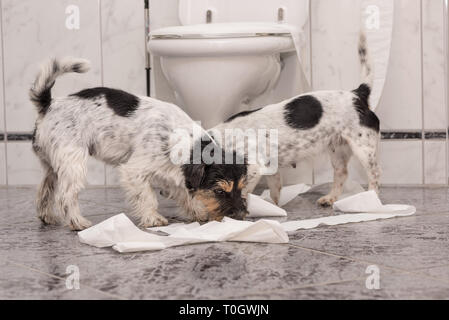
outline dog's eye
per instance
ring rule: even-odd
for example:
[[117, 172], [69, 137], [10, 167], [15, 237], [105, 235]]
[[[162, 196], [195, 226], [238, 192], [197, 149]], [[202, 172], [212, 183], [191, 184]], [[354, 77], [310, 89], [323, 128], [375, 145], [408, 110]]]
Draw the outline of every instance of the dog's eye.
[[224, 190], [220, 189], [216, 189], [214, 190], [215, 194], [219, 195], [223, 195], [225, 193]]

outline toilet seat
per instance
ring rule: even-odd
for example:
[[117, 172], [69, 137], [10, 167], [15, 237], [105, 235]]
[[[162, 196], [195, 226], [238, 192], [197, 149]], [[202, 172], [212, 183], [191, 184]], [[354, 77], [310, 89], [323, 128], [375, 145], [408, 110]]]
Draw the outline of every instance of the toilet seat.
[[150, 39], [209, 39], [232, 38], [273, 36], [282, 37], [290, 37], [291, 35], [289, 30], [284, 25], [277, 23], [214, 23], [210, 24], [202, 24], [183, 26], [178, 26], [162, 28], [155, 30], [150, 33]]

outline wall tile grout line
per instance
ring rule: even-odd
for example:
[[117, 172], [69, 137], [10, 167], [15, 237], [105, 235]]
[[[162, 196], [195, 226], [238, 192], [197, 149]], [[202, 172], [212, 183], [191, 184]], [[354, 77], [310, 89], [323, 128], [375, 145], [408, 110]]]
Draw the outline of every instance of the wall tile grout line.
[[3, 168], [5, 176], [5, 185], [7, 186], [9, 185], [8, 168], [8, 143], [7, 145], [8, 138], [6, 132], [7, 132], [6, 117], [6, 101], [5, 78], [5, 62], [4, 45], [3, 22], [3, 5], [2, 0], [0, 0], [0, 36], [1, 34], [0, 49], [2, 54], [2, 58], [0, 62], [2, 65], [2, 74], [0, 75], [2, 78], [3, 102], [2, 100], [3, 106], [3, 113], [4, 137], [2, 143], [4, 147], [5, 153], [4, 155], [5, 159], [4, 168]]
[[[381, 131], [381, 140], [422, 140], [424, 136], [424, 140], [446, 140], [448, 136], [444, 128], [440, 130], [433, 130], [423, 131], [419, 130], [413, 131], [414, 130], [399, 131], [387, 130]], [[9, 132], [5, 135], [5, 133], [0, 132], [0, 135], [7, 136], [7, 141], [30, 141], [32, 138], [32, 132]]]

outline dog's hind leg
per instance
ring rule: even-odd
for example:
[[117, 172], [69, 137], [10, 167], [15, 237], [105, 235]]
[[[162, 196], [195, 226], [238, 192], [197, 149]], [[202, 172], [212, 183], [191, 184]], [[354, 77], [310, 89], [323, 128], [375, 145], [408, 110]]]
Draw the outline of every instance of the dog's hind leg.
[[352, 154], [351, 149], [346, 142], [342, 142], [338, 144], [331, 144], [329, 147], [329, 152], [331, 161], [334, 171], [334, 179], [332, 188], [329, 194], [318, 199], [317, 204], [324, 206], [332, 206], [334, 202], [338, 199], [342, 192], [344, 184], [347, 178], [348, 174], [347, 166], [349, 161]]
[[141, 170], [141, 166], [133, 165], [132, 161], [127, 161], [129, 162], [119, 167], [121, 178], [121, 184], [125, 191], [128, 202], [132, 207], [134, 217], [141, 219], [139, 226], [146, 228], [149, 227], [168, 225], [168, 220], [157, 212], [158, 202], [156, 194], [150, 184], [149, 177], [149, 173], [143, 172]]
[[42, 166], [45, 171], [45, 175], [39, 187], [36, 199], [36, 203], [38, 216], [44, 223], [49, 224], [56, 224], [60, 222], [57, 216], [54, 212], [54, 194], [57, 180], [57, 176], [53, 169], [46, 161], [41, 159]]
[[276, 205], [278, 205], [279, 204], [281, 188], [282, 188], [282, 180], [279, 170], [276, 174], [269, 176], [265, 176], [268, 187], [270, 191], [270, 196]]
[[244, 189], [242, 190], [242, 194], [246, 197], [248, 193], [252, 193], [256, 187], [260, 180], [262, 176], [260, 171], [260, 167], [257, 165], [248, 165], [246, 181], [246, 185]]
[[78, 200], [78, 193], [84, 188], [87, 171], [86, 167], [87, 159], [87, 151], [80, 149], [60, 150], [57, 158], [59, 161], [58, 166], [54, 165], [53, 167], [57, 167], [57, 179], [55, 197], [55, 204], [72, 230], [82, 230], [90, 226], [92, 223], [81, 215]]
[[369, 190], [373, 190], [377, 193], [379, 193], [379, 189], [380, 169], [378, 163], [378, 152], [379, 134], [369, 129], [361, 129], [359, 133], [355, 134], [356, 138], [352, 137], [347, 139], [353, 153], [357, 157], [364, 168], [366, 172], [368, 178], [369, 186]]

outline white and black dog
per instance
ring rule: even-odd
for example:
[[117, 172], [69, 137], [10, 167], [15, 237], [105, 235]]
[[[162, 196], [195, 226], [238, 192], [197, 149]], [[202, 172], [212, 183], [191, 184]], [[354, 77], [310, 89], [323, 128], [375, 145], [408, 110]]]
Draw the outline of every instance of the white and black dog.
[[52, 99], [51, 90], [57, 77], [69, 72], [84, 73], [90, 68], [87, 60], [68, 58], [61, 60], [53, 59], [43, 65], [30, 91], [30, 99], [36, 106], [39, 113], [33, 137], [33, 149], [46, 172], [38, 191], [37, 200], [38, 217], [45, 223], [53, 224], [61, 222], [67, 224], [74, 230], [80, 230], [90, 226], [90, 222], [81, 215], [78, 203], [78, 194], [84, 186], [86, 175], [86, 163], [89, 155], [119, 168], [122, 185], [136, 217], [140, 218], [140, 226], [147, 227], [165, 225], [168, 221], [157, 212], [158, 202], [152, 187], [155, 183], [169, 193], [192, 219], [202, 221], [215, 219], [219, 220], [225, 215], [240, 219], [246, 214], [246, 200], [241, 196], [246, 184], [247, 165], [238, 165], [202, 162], [177, 164], [171, 160], [171, 152], [179, 142], [172, 133], [180, 129], [186, 131], [189, 146], [203, 148], [204, 143], [191, 134], [197, 124], [177, 106], [147, 97], [138, 97], [120, 90], [100, 87], [87, 89], [65, 97]]
[[[326, 150], [329, 152], [334, 171], [334, 180], [332, 189], [329, 194], [319, 199], [318, 204], [325, 206], [330, 206], [342, 192], [342, 188], [348, 175], [347, 166], [352, 153], [358, 158], [366, 171], [369, 181], [369, 188], [378, 192], [380, 173], [377, 158], [379, 135], [379, 121], [376, 115], [370, 110], [368, 102], [372, 86], [373, 75], [366, 46], [366, 36], [362, 31], [359, 42], [359, 55], [362, 68], [363, 82], [358, 88], [352, 91], [321, 91], [304, 94], [278, 103], [254, 110], [242, 112], [233, 116], [223, 123], [209, 130], [210, 134], [218, 141], [217, 136], [224, 137], [226, 131], [237, 128], [252, 129], [278, 129], [278, 167], [294, 166], [303, 158], [316, 155]], [[266, 176], [272, 199], [278, 204], [280, 194], [281, 182], [279, 171], [274, 175]], [[256, 186], [261, 176], [257, 164], [250, 164], [248, 171], [248, 184], [247, 188], [249, 192]], [[235, 143], [231, 140], [226, 140], [223, 145], [226, 150], [236, 150]]]

